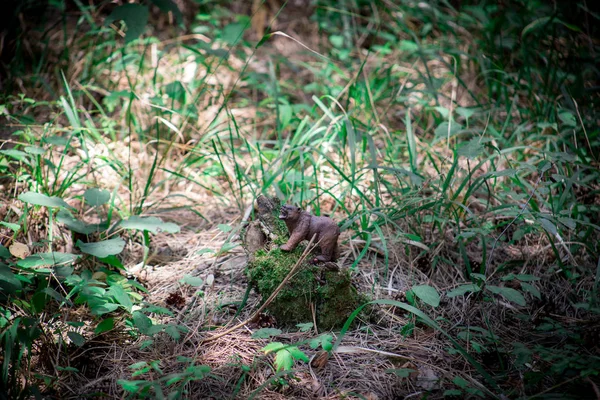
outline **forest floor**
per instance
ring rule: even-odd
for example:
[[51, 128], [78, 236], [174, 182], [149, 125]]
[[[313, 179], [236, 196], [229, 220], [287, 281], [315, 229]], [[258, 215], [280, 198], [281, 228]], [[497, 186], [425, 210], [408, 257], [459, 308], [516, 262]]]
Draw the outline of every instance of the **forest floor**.
[[[74, 129], [73, 108], [91, 139], [62, 152], [54, 149], [36, 163], [18, 159], [0, 183], [0, 221], [27, 226], [12, 237], [7, 224], [0, 227], [1, 237], [29, 245], [30, 251], [78, 252], [77, 236], [44, 208], [25, 207], [17, 196], [32, 189], [62, 198], [86, 224], [97, 223], [114, 209], [121, 219], [139, 213], [178, 225], [178, 233], [154, 232], [145, 257], [144, 235], [117, 230], [127, 243], [118, 257], [124, 268], [121, 274], [146, 289], [137, 291], [142, 303], [163, 307], [171, 313], [150, 312], [152, 323], [178, 328], [148, 336], [133, 332], [137, 322], [127, 313], [115, 312], [115, 328], [95, 335], [98, 318], [88, 306], [48, 310], [35, 316], [48, 323], [43, 345], [29, 352], [32, 364], [22, 379], [39, 382], [53, 398], [161, 398], [244, 398], [277, 399], [522, 398], [553, 393], [599, 397], [600, 321], [593, 307], [599, 278], [597, 215], [600, 199], [597, 163], [567, 174], [570, 164], [556, 155], [551, 173], [591, 177], [574, 191], [588, 230], [586, 234], [553, 232], [542, 215], [554, 213], [549, 204], [562, 194], [546, 176], [547, 169], [527, 167], [559, 152], [549, 135], [562, 127], [537, 126], [521, 111], [535, 102], [507, 96], [506, 103], [474, 116], [467, 112], [488, 94], [472, 58], [458, 67], [446, 53], [422, 63], [423, 54], [405, 60], [403, 54], [414, 51], [406, 34], [391, 51], [381, 38], [369, 44], [370, 35], [355, 35], [356, 50], [336, 46], [344, 34], [323, 36], [325, 16], [317, 22], [303, 1], [295, 1], [276, 16], [275, 1], [258, 10], [233, 10], [254, 15], [242, 45], [228, 55], [228, 60], [196, 65], [194, 56], [208, 50], [200, 45], [212, 32], [226, 42], [244, 20], [219, 7], [194, 21], [225, 20], [214, 32], [198, 28], [171, 38], [170, 19], [161, 14], [155, 21], [158, 38], [121, 55], [118, 43], [102, 43], [105, 32], [65, 56], [63, 45], [46, 57], [49, 65], [70, 65], [65, 80], [73, 92], [63, 93], [58, 68], [40, 76], [64, 96], [61, 101], [36, 80], [15, 79], [18, 95], [8, 100], [0, 115], [26, 115], [36, 123], [10, 120], [0, 132], [27, 131], [27, 135], [2, 141], [1, 150], [49, 145], [40, 139], [68, 134]], [[308, 344], [322, 334], [338, 339], [340, 332], [322, 332], [318, 326], [279, 331], [266, 338], [252, 336], [260, 328], [280, 328], [267, 314], [213, 341], [209, 338], [253, 315], [262, 299], [252, 290], [243, 309], [239, 308], [249, 284], [245, 269], [248, 259], [240, 244], [240, 227], [261, 192], [304, 203], [346, 226], [340, 237], [340, 267], [352, 269], [354, 286], [372, 300], [387, 300], [344, 334], [341, 343], [328, 353]], [[466, 132], [481, 140], [489, 131], [503, 132], [482, 142], [506, 153], [471, 156], [472, 148], [463, 147], [459, 159], [452, 123], [440, 120], [458, 110]], [[262, 350], [272, 341], [297, 346], [311, 359], [276, 372], [273, 355]], [[116, 203], [91, 211], [81, 198], [89, 187], [107, 189]], [[44, 38], [75, 37], [82, 24], [80, 13], [67, 14], [68, 25], [48, 30]], [[414, 295], [411, 288], [421, 285], [433, 287], [441, 300], [434, 306]], [[68, 321], [86, 322], [78, 331], [87, 339], [80, 347], [65, 337]], [[436, 323], [434, 327], [396, 303], [414, 306]], [[77, 267], [94, 271], [107, 266], [91, 257]], [[185, 88], [185, 96], [171, 85], [164, 93], [154, 91], [174, 78]], [[262, 46], [257, 45], [266, 25], [282, 34], [274, 34]], [[70, 171], [82, 173], [59, 194], [55, 186], [71, 178]], [[335, 64], [320, 49], [332, 44], [337, 50]], [[406, 25], [426, 30], [416, 16], [407, 16]], [[504, 131], [517, 132], [510, 143], [502, 143]], [[336, 86], [329, 98], [313, 95], [330, 87]], [[520, 140], [526, 126], [539, 134]], [[563, 225], [570, 227], [573, 215], [561, 214]], [[523, 212], [532, 198], [537, 205], [524, 217]], [[297, 160], [307, 151], [308, 169]], [[149, 66], [129, 75], [146, 58]], [[343, 65], [344, 57], [355, 57], [358, 63]], [[459, 39], [471, 34], [456, 26]], [[584, 114], [579, 120], [594, 121], [597, 116]], [[200, 277], [202, 282], [192, 286], [190, 277]], [[591, 146], [599, 140], [590, 130]], [[313, 126], [305, 136], [299, 127]], [[99, 22], [106, 15], [90, 13]], [[204, 87], [193, 83], [201, 75]], [[472, 42], [459, 42], [465, 51]], [[23, 97], [39, 104], [33, 108]]]

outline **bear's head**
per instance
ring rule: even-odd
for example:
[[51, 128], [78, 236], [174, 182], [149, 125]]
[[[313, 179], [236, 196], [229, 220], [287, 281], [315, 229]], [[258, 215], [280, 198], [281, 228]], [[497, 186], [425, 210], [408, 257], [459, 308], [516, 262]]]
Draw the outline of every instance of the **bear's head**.
[[292, 221], [296, 221], [300, 216], [302, 212], [302, 208], [292, 205], [282, 205], [279, 217], [282, 220]]

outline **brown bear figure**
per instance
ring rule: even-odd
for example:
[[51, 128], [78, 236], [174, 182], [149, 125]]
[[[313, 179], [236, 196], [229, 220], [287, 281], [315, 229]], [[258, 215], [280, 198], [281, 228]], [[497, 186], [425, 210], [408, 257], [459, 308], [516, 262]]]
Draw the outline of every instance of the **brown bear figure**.
[[290, 237], [286, 244], [279, 247], [284, 251], [293, 251], [299, 243], [304, 240], [310, 240], [316, 234], [314, 242], [319, 244], [322, 253], [314, 259], [313, 262], [323, 262], [336, 261], [338, 254], [338, 238], [340, 234], [340, 230], [338, 226], [331, 218], [322, 216], [314, 216], [298, 207], [290, 205], [282, 205], [279, 218], [284, 221], [289, 231]]

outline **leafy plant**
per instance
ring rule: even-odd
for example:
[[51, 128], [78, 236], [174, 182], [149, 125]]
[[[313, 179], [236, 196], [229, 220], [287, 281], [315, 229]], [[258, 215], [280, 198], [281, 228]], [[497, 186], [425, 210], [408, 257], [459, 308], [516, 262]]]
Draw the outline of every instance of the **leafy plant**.
[[300, 350], [297, 346], [289, 345], [285, 345], [279, 342], [273, 342], [260, 349], [266, 354], [275, 353], [275, 368], [277, 372], [282, 371], [287, 371], [292, 369], [295, 360], [308, 362], [309, 360], [305, 353]]

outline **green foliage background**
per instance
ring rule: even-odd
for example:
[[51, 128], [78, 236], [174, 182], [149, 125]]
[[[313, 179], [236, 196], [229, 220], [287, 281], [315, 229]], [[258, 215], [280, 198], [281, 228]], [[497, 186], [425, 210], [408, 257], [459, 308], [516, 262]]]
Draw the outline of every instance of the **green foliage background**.
[[[190, 332], [185, 325], [157, 320], [173, 313], [145, 296], [146, 289], [128, 275], [127, 244], [138, 243], [144, 251], [134, 263], [147, 263], [154, 235], [178, 235], [181, 227], [164, 216], [183, 209], [212, 222], [211, 210], [222, 207], [241, 215], [259, 194], [273, 195], [337, 217], [344, 232], [345, 264], [356, 276], [371, 270], [370, 286], [386, 286], [400, 265], [409, 282], [402, 302], [382, 298], [375, 302], [401, 308], [410, 322], [402, 326], [387, 322], [399, 340], [426, 324], [451, 339], [446, 354], [463, 356], [476, 378], [446, 377], [436, 395], [525, 398], [543, 394], [565, 398], [598, 388], [598, 288], [600, 280], [600, 117], [599, 113], [600, 11], [592, 1], [369, 1], [357, 0], [250, 3], [158, 0], [134, 2], [6, 1], [2, 19], [0, 122], [0, 287], [1, 389], [13, 397], [60, 392], [79, 370], [71, 365], [72, 348], [84, 347], [108, 332], [125, 334], [142, 348], [151, 347], [158, 334], [179, 342]], [[211, 368], [182, 356], [168, 374], [153, 360], [133, 364], [131, 380], [119, 380], [120, 388], [131, 397], [187, 397], [190, 383], [211, 379]], [[219, 220], [219, 228], [226, 237], [216, 257], [235, 251], [239, 221]], [[276, 343], [284, 370], [307, 357], [297, 347], [283, 348]], [[251, 391], [285, 387], [285, 373]], [[189, 276], [180, 284], [203, 288], [204, 282]], [[75, 310], [89, 312], [87, 324]], [[254, 370], [244, 365], [242, 377]], [[242, 393], [237, 383], [230, 393]]]

